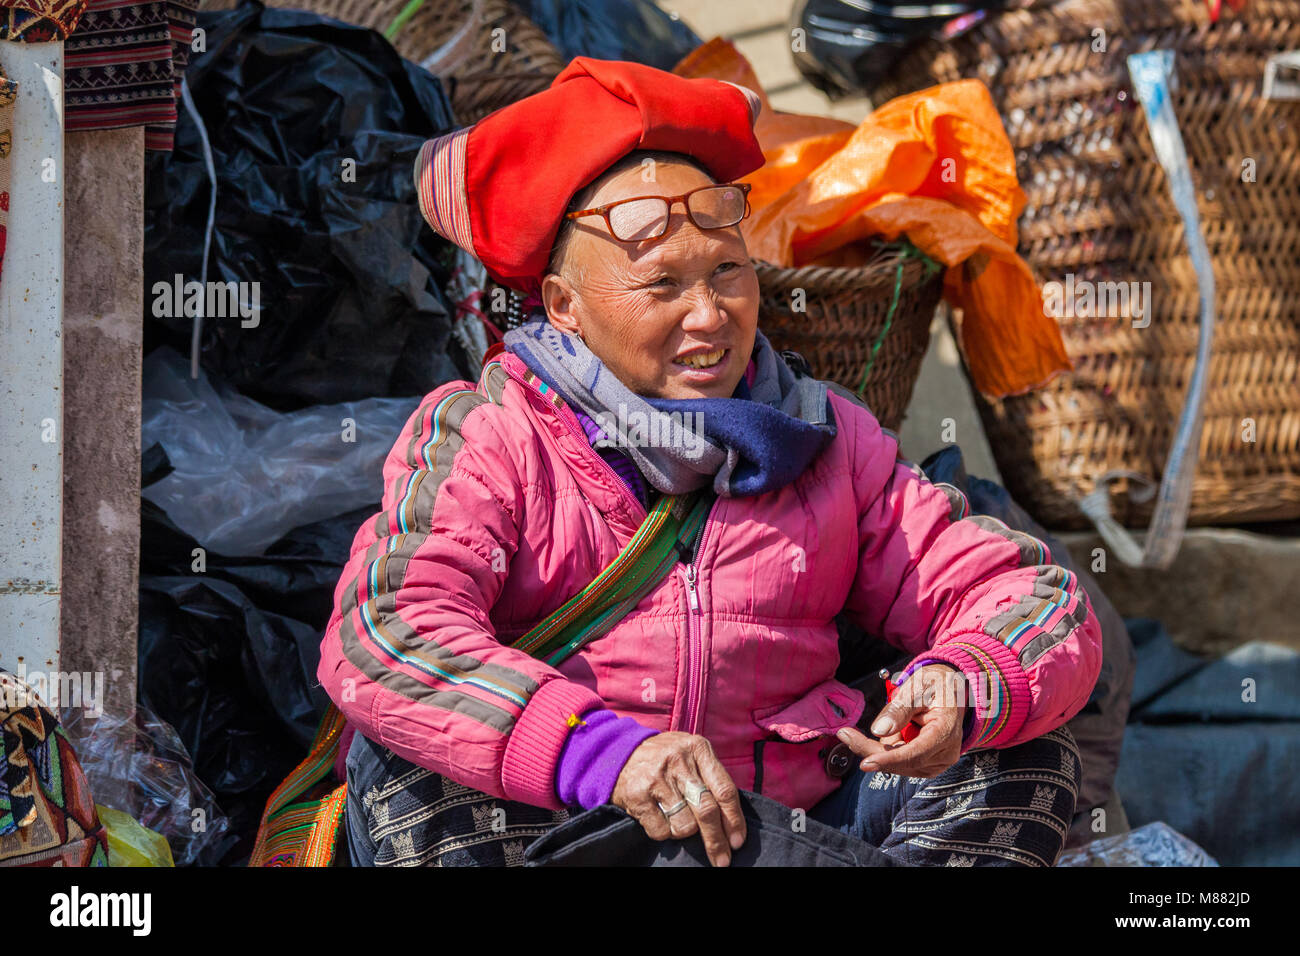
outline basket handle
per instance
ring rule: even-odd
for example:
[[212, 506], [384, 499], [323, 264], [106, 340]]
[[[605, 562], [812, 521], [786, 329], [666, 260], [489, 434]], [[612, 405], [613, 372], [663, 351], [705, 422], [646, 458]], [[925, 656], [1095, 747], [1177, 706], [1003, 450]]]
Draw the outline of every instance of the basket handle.
[[[1169, 94], [1174, 64], [1174, 51], [1158, 50], [1128, 56], [1127, 62], [1134, 90], [1144, 109], [1156, 155], [1165, 170], [1176, 207], [1183, 221], [1184, 235], [1197, 276], [1199, 292], [1199, 334], [1195, 366], [1159, 490], [1150, 528], [1142, 545], [1111, 516], [1107, 485], [1113, 478], [1134, 473], [1110, 471], [1097, 480], [1095, 489], [1078, 503], [1120, 561], [1134, 567], [1168, 568], [1177, 554], [1185, 532], [1203, 422], [1203, 406], [1215, 321], [1215, 282], [1212, 265], [1200, 224], [1189, 162]], [[1150, 478], [1136, 476], [1150, 485]], [[1136, 501], [1147, 500], [1150, 491]]]

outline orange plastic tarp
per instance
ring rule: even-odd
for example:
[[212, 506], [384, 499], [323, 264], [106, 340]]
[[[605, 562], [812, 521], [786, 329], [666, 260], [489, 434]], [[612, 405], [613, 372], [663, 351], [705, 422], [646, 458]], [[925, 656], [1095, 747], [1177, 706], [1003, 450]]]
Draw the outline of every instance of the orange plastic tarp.
[[1040, 290], [1027, 263], [1016, 254], [1016, 221], [1027, 200], [1017, 181], [1014, 153], [986, 87], [974, 79], [945, 84], [887, 102], [857, 126], [830, 118], [775, 112], [749, 64], [730, 42], [715, 38], [696, 50], [674, 68], [679, 75], [728, 80], [758, 90], [763, 104], [755, 129], [766, 159], [764, 167], [749, 176], [753, 214], [742, 226], [751, 256], [782, 266], [859, 266], [873, 253], [867, 239], [907, 237], [918, 249], [945, 266], [944, 293], [949, 303], [962, 310], [961, 342], [975, 387], [990, 398], [1023, 393], [1072, 368], [1055, 320], [1045, 313]]

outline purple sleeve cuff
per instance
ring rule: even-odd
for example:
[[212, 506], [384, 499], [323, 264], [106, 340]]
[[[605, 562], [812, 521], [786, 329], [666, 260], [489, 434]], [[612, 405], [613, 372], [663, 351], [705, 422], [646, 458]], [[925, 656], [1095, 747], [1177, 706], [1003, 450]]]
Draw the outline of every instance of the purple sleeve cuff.
[[612, 711], [602, 708], [592, 708], [580, 716], [585, 723], [575, 726], [569, 733], [557, 764], [555, 783], [556, 791], [563, 804], [591, 809], [609, 802], [618, 777], [631, 754], [644, 740], [659, 733], [640, 724], [633, 718], [619, 717]]

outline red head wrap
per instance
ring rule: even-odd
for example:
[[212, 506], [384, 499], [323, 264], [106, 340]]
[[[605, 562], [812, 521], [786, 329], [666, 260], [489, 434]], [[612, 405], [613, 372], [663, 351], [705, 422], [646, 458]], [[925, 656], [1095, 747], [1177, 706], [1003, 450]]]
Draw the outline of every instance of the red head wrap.
[[758, 169], [765, 161], [752, 129], [760, 105], [755, 92], [714, 79], [689, 79], [636, 63], [577, 57], [559, 74], [548, 89], [500, 109], [472, 126], [426, 142], [416, 160], [415, 177], [421, 212], [436, 232], [479, 257], [495, 280], [522, 292], [537, 292], [565, 210], [573, 195], [625, 155], [639, 149], [678, 152], [696, 159], [717, 181], [730, 181]]

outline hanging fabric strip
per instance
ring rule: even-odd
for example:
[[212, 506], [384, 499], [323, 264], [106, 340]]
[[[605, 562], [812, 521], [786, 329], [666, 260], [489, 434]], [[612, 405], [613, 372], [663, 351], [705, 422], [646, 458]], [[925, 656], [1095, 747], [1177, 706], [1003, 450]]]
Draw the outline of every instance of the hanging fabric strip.
[[92, 0], [65, 45], [65, 127], [68, 132], [146, 126], [145, 148], [164, 151], [172, 148], [180, 80], [188, 61], [199, 0], [157, 0], [140, 3], [124, 3], [119, 0]]
[[10, 156], [13, 140], [13, 116], [18, 87], [17, 82], [9, 79], [0, 70], [0, 280], [2, 280], [3, 263], [7, 239], [7, 227], [10, 199], [9, 191], [10, 177]]

